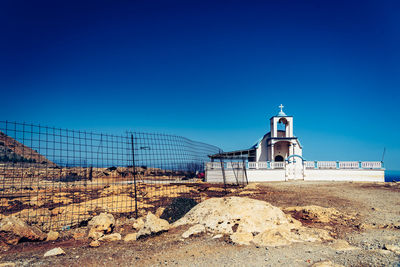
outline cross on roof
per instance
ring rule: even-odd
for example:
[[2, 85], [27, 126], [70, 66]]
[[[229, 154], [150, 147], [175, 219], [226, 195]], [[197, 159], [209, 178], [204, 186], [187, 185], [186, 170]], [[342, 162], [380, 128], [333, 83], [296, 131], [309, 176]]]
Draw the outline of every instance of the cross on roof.
[[279, 114], [276, 116], [281, 116], [282, 117], [287, 115], [283, 112], [283, 110], [284, 106], [282, 104], [279, 106], [280, 110]]

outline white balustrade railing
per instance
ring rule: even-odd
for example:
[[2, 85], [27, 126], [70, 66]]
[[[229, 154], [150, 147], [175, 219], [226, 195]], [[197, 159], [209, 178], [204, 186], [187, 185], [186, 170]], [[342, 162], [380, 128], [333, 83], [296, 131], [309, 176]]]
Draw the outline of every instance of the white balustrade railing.
[[359, 167], [359, 162], [355, 161], [342, 161], [340, 162], [339, 163], [339, 169], [358, 169]]
[[307, 170], [308, 169], [314, 169], [315, 167], [315, 162], [313, 161], [305, 161], [304, 164]]
[[248, 169], [256, 169], [258, 164], [258, 162], [248, 162]]
[[362, 168], [365, 169], [381, 169], [382, 167], [382, 162], [362, 162], [361, 165]]
[[[304, 161], [304, 167], [307, 169], [383, 169], [383, 163], [378, 161], [374, 162], [342, 161]], [[286, 162], [276, 162], [273, 161], [269, 162], [247, 162], [247, 169], [285, 169], [286, 165]], [[224, 162], [224, 168], [231, 169], [243, 168], [243, 162]], [[206, 169], [221, 169], [221, 162], [206, 162]]]
[[208, 170], [209, 169], [220, 169], [221, 167], [221, 163], [219, 162], [207, 162], [206, 166]]
[[274, 169], [284, 169], [285, 167], [285, 162], [271, 162], [271, 168]]
[[318, 161], [317, 164], [318, 169], [336, 169], [337, 167], [336, 161]]
[[268, 162], [258, 162], [258, 169], [268, 169]]
[[227, 164], [226, 168], [235, 168], [233, 169], [243, 168], [243, 162], [227, 162]]

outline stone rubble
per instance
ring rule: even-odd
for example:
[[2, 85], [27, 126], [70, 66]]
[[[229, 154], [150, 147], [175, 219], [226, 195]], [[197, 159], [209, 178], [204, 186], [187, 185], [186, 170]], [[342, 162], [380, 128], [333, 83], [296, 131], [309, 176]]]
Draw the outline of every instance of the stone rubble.
[[137, 234], [137, 238], [139, 238], [143, 236], [147, 236], [152, 234], [156, 234], [164, 231], [168, 231], [170, 228], [168, 221], [159, 218], [152, 213], [150, 211], [145, 218], [143, 227], [139, 230]]
[[91, 247], [99, 247], [100, 246], [100, 242], [101, 241], [96, 240], [92, 241], [89, 245]]
[[50, 231], [51, 232], [47, 233], [47, 236], [46, 241], [54, 241], [58, 239], [59, 237], [59, 233], [55, 231]]
[[105, 235], [97, 240], [99, 241], [108, 242], [112, 242], [121, 240], [122, 238], [121, 239], [121, 234], [117, 233], [112, 233], [114, 234]]
[[92, 218], [88, 223], [89, 231], [88, 237], [93, 239], [96, 240], [102, 237], [103, 235], [108, 234], [112, 232], [115, 225], [115, 220], [112, 214], [102, 213], [101, 214]]
[[60, 247], [59, 247], [52, 249], [48, 251], [44, 254], [44, 257], [56, 256], [66, 254]]
[[3, 218], [0, 222], [0, 233], [2, 233], [0, 236], [0, 241], [10, 245], [15, 245], [23, 238], [30, 241], [42, 241], [46, 239], [47, 235], [40, 230], [36, 227], [27, 225], [25, 222], [18, 218], [13, 216]]

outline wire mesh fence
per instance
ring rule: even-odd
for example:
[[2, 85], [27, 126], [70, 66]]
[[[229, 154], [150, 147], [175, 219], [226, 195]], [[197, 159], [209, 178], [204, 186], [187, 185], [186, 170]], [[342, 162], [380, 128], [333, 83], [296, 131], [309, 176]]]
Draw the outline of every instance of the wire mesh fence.
[[117, 215], [138, 216], [148, 211], [167, 204], [175, 197], [183, 197], [200, 198], [198, 183], [204, 176], [204, 170], [208, 155], [217, 153], [221, 150], [217, 147], [178, 136], [137, 132], [127, 132], [121, 135], [114, 135], [56, 128], [16, 122], [0, 121], [0, 217], [12, 215], [22, 218], [29, 223], [37, 226], [44, 230], [61, 230], [82, 225], [99, 212], [109, 212]]

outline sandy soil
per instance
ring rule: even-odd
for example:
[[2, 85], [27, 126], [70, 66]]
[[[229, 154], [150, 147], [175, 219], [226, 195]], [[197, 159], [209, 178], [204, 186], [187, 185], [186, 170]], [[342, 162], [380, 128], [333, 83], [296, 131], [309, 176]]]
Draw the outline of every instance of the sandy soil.
[[[227, 237], [213, 239], [211, 234], [203, 234], [183, 240], [180, 236], [189, 226], [179, 227], [159, 235], [128, 243], [121, 241], [102, 245], [97, 248], [90, 248], [88, 239], [77, 240], [65, 238], [57, 242], [23, 243], [0, 255], [0, 262], [14, 262], [18, 266], [153, 266], [167, 265], [188, 266], [309, 266], [316, 262], [327, 260], [346, 266], [400, 266], [400, 255], [385, 249], [386, 245], [400, 245], [400, 185], [392, 183], [353, 183], [311, 182], [297, 181], [293, 182], [265, 183], [255, 189], [242, 189], [234, 191], [230, 195], [246, 196], [267, 201], [276, 206], [283, 208], [294, 206], [316, 205], [324, 207], [333, 207], [345, 214], [355, 216], [353, 220], [337, 220], [326, 224], [298, 218], [305, 226], [329, 229], [335, 238], [345, 240], [357, 249], [341, 251], [335, 248], [332, 243], [298, 243], [284, 247], [269, 247], [243, 246], [232, 244]], [[62, 247], [67, 255], [43, 259], [44, 252], [55, 247]], [[132, 230], [126, 229], [115, 229], [124, 235]]]

